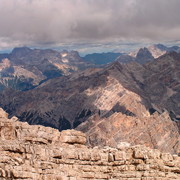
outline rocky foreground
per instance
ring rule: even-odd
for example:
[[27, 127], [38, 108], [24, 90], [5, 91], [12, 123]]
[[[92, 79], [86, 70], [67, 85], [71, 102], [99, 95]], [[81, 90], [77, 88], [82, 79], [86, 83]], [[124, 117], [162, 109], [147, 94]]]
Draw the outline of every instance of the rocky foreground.
[[180, 179], [180, 157], [166, 153], [162, 153], [156, 149], [150, 149], [144, 146], [131, 146], [127, 143], [121, 143], [118, 148], [105, 147], [103, 148], [86, 146], [86, 138], [84, 133], [74, 130], [69, 130], [60, 132], [54, 129], [36, 125], [31, 126], [26, 123], [20, 122], [15, 116], [8, 120], [8, 114], [1, 109], [0, 110], [0, 179], [5, 180], [19, 179], [31, 180], [29, 179], [40, 180], [42, 179], [47, 180], [73, 180], [94, 179], [131, 180], [159, 180]]

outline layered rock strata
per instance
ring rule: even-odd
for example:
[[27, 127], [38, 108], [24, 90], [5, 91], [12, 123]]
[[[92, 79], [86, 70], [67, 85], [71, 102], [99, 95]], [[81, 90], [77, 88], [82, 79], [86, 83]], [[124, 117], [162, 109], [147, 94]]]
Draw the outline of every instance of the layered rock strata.
[[103, 148], [95, 147], [91, 148], [86, 146], [86, 136], [81, 132], [73, 130], [69, 130], [60, 132], [54, 129], [36, 125], [31, 126], [26, 123], [19, 122], [16, 117], [9, 119], [7, 114], [1, 109], [0, 110], [0, 179], [5, 180], [19, 179], [31, 180], [29, 179], [38, 180], [82, 180], [93, 179], [130, 180], [159, 180], [180, 179], [180, 157], [166, 153], [162, 153], [158, 150], [154, 149], [150, 149], [144, 146], [130, 146], [126, 143], [122, 143], [118, 148], [105, 147]]
[[81, 130], [79, 131], [85, 132], [88, 137], [88, 143], [94, 146], [98, 145], [105, 146], [118, 147], [120, 142], [127, 142], [133, 145], [145, 145], [151, 148], [156, 148], [161, 151], [164, 152], [180, 154], [180, 135], [178, 131], [178, 126], [177, 128], [176, 123], [171, 120], [167, 111], [166, 111], [161, 114], [155, 113], [148, 117], [143, 117], [139, 118], [135, 117], [127, 116], [119, 112], [114, 113], [108, 117], [105, 117], [101, 119], [97, 116], [92, 116], [89, 120], [84, 122], [78, 126], [77, 130]]

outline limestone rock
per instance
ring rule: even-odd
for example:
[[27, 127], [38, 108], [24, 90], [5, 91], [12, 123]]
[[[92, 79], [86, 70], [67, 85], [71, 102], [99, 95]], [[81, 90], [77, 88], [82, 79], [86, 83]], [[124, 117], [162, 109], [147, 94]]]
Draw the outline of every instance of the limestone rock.
[[61, 132], [61, 136], [60, 138], [61, 142], [67, 143], [70, 144], [83, 144], [83, 146], [86, 142], [86, 135], [83, 133], [79, 131], [73, 130], [69, 130], [67, 131], [63, 131]]
[[[26, 123], [20, 122], [15, 118], [7, 119], [7, 115], [1, 108], [0, 113], [0, 179], [5, 180], [11, 179], [38, 180], [85, 180], [92, 179], [97, 180], [104, 179], [119, 180], [117, 179], [126, 180], [130, 179], [141, 180], [160, 179], [164, 180], [175, 179], [180, 180], [180, 157], [166, 153], [162, 153], [158, 150], [148, 148], [144, 146], [123, 146], [123, 149], [118, 149], [107, 146], [103, 148], [97, 147], [89, 148], [81, 144], [85, 144], [86, 140], [85, 134], [81, 132], [73, 130], [69, 130], [60, 132], [54, 129], [35, 125], [31, 126]], [[80, 142], [80, 146], [76, 145]]]
[[0, 118], [8, 118], [8, 113], [6, 113], [1, 107], [0, 109]]

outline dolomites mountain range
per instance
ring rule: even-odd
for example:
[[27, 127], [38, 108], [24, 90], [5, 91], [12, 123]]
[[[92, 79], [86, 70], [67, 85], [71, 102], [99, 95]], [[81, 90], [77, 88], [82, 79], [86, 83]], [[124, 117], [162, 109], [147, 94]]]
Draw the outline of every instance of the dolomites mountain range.
[[137, 62], [141, 64], [151, 61], [168, 52], [173, 52], [171, 51], [179, 52], [179, 46], [167, 47], [161, 44], [157, 44], [151, 46], [147, 48], [141, 48], [134, 52], [128, 54], [124, 53], [115, 53], [111, 52], [107, 53], [99, 53], [89, 54], [84, 57], [80, 57], [77, 51], [69, 51], [64, 50], [60, 52], [55, 50], [47, 49], [33, 49], [25, 47], [14, 48], [11, 53], [0, 54], [0, 91], [1, 91], [7, 88], [11, 88], [17, 90], [25, 91], [33, 88], [50, 79], [57, 77], [70, 75], [73, 71], [74, 72], [92, 67], [101, 67], [116, 60], [122, 63]]
[[179, 80], [180, 54], [175, 52], [170, 52], [160, 57], [145, 64], [140, 64], [136, 62], [132, 62], [128, 64], [122, 64], [117, 61], [101, 69], [95, 68], [86, 69], [85, 71], [76, 72], [71, 75], [52, 79], [47, 81], [36, 88], [25, 92], [15, 91], [9, 90], [2, 92], [0, 96], [1, 100], [0, 105], [9, 113], [10, 117], [17, 116], [21, 121], [25, 121], [31, 124], [39, 124], [52, 127], [60, 130], [75, 128], [81, 130], [90, 136], [90, 144], [106, 145], [117, 146], [120, 141], [126, 141], [133, 144], [145, 144], [150, 147], [174, 153], [179, 153], [179, 128], [178, 130], [180, 110], [179, 103], [180, 95], [179, 91], [180, 85]]

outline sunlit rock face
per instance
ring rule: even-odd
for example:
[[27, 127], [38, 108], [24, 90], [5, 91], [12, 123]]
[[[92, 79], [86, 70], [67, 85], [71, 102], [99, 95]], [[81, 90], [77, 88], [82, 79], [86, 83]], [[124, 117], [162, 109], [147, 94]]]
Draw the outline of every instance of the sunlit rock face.
[[77, 128], [77, 130], [81, 130], [87, 134], [89, 138], [89, 143], [95, 145], [107, 146], [118, 147], [120, 142], [127, 142], [133, 145], [139, 144], [148, 146], [146, 147], [156, 148], [164, 152], [180, 153], [180, 135], [176, 123], [171, 120], [167, 112], [160, 114], [155, 113], [149, 117], [138, 118], [124, 115], [119, 112], [113, 114], [110, 116], [102, 119], [96, 116], [81, 124]]
[[97, 180], [104, 179], [120, 179], [124, 180], [131, 179], [143, 180], [150, 179], [161, 179], [165, 180], [174, 179], [180, 179], [180, 159], [177, 155], [173, 155], [169, 153], [163, 153], [156, 149], [151, 149], [142, 145], [132, 146], [126, 142], [121, 142], [117, 148], [107, 146], [102, 148], [97, 146], [95, 147], [91, 147], [87, 146], [88, 137], [82, 132], [74, 130], [68, 130], [60, 132], [54, 129], [36, 125], [31, 126], [26, 123], [21, 122], [15, 117], [8, 119], [8, 114], [1, 109], [0, 110], [0, 179], [4, 180], [11, 179], [40, 180], [49, 179], [72, 180], [93, 179]]

